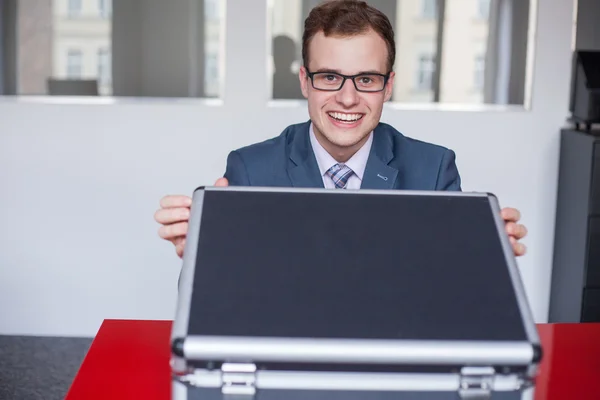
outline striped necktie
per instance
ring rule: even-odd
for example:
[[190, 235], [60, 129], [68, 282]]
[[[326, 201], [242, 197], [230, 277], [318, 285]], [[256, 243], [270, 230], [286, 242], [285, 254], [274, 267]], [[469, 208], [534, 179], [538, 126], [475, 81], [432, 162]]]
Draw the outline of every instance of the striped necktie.
[[329, 169], [325, 174], [330, 177], [335, 185], [336, 189], [345, 189], [347, 185], [348, 180], [354, 173], [350, 168], [345, 165], [341, 164], [336, 164]]

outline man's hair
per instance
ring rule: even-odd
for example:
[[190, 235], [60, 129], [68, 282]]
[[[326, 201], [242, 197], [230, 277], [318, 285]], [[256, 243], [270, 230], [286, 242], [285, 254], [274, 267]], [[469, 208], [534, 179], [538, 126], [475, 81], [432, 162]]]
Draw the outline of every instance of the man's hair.
[[371, 29], [381, 36], [387, 44], [388, 53], [387, 72], [391, 72], [395, 63], [396, 51], [394, 32], [392, 24], [385, 14], [369, 5], [365, 1], [351, 0], [329, 0], [312, 9], [305, 22], [303, 38], [302, 53], [304, 66], [308, 69], [309, 55], [308, 49], [310, 41], [318, 32], [323, 31], [325, 36], [334, 36], [349, 37], [365, 33]]

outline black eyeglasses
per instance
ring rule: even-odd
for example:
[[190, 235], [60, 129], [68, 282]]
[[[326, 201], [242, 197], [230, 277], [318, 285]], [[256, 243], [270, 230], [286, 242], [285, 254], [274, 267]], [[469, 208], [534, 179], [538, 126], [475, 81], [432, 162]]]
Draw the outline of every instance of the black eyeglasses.
[[311, 80], [313, 88], [323, 91], [339, 91], [348, 79], [352, 80], [357, 91], [370, 93], [383, 91], [389, 79], [390, 75], [389, 72], [387, 75], [376, 73], [367, 73], [350, 76], [332, 72], [309, 72], [307, 69], [307, 75]]

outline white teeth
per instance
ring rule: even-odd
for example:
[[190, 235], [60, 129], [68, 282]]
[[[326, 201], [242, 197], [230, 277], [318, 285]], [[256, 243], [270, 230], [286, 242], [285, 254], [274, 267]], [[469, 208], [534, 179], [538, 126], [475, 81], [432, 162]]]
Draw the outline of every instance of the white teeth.
[[344, 121], [353, 122], [358, 120], [363, 116], [360, 114], [346, 114], [334, 112], [333, 113], [329, 113], [329, 115], [336, 119]]

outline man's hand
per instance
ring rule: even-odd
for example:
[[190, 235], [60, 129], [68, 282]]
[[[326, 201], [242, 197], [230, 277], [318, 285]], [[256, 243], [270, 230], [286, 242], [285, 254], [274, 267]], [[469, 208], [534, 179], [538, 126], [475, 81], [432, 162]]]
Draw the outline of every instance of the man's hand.
[[[170, 241], [175, 247], [176, 252], [179, 257], [183, 257], [183, 253], [188, 229], [188, 223], [190, 216], [190, 209], [192, 201], [191, 197], [180, 195], [169, 195], [162, 198], [160, 202], [160, 209], [156, 211], [154, 217], [155, 221], [162, 225], [159, 230], [159, 236], [164, 239]], [[226, 178], [221, 178], [216, 181], [215, 186], [219, 186], [223, 187], [228, 186], [228, 182]]]
[[515, 256], [523, 256], [526, 252], [526, 246], [518, 241], [522, 239], [527, 235], [527, 229], [524, 225], [518, 224], [521, 217], [520, 213], [517, 209], [511, 208], [504, 208], [501, 212], [502, 217], [505, 222], [506, 231], [509, 236], [510, 241], [512, 245]]

